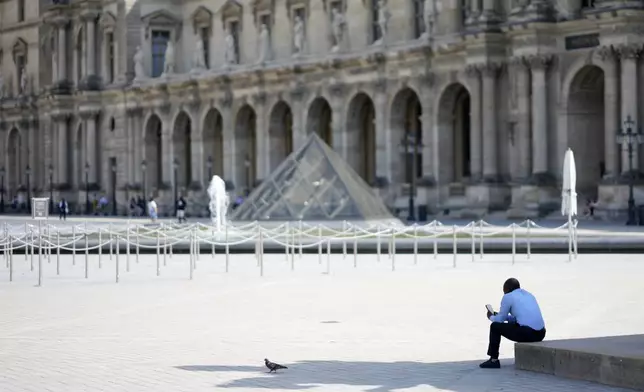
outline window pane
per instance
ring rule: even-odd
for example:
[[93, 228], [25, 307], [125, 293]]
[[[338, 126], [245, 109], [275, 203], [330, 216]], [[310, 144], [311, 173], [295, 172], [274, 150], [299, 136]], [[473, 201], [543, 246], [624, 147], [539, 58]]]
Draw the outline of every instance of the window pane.
[[378, 19], [378, 0], [371, 0], [372, 28], [372, 42], [373, 42], [377, 41], [380, 37], [381, 33], [379, 28]]
[[210, 68], [209, 49], [209, 36], [210, 36], [209, 32], [210, 32], [209, 28], [202, 28], [201, 31], [201, 38], [203, 43], [203, 47], [205, 63], [206, 68]]
[[152, 77], [157, 77], [162, 74], [164, 69], [165, 55], [167, 44], [170, 38], [170, 33], [167, 31], [152, 31]]

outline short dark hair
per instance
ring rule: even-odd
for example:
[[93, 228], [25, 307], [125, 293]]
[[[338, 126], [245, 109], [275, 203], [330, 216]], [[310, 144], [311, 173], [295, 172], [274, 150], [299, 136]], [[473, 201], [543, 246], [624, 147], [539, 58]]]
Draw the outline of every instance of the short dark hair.
[[511, 292], [517, 289], [520, 289], [520, 285], [519, 281], [515, 278], [510, 278], [505, 281], [505, 282], [503, 286], [503, 290], [506, 294]]

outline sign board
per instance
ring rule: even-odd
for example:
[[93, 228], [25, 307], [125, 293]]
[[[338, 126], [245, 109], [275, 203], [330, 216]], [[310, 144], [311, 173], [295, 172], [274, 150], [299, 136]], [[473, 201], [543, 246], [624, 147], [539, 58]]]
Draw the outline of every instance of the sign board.
[[594, 33], [592, 34], [579, 35], [573, 36], [569, 36], [565, 38], [565, 46], [566, 50], [570, 50], [583, 49], [595, 47], [599, 46], [600, 42], [598, 33]]
[[37, 220], [44, 220], [48, 219], [49, 215], [49, 198], [32, 198], [32, 219]]

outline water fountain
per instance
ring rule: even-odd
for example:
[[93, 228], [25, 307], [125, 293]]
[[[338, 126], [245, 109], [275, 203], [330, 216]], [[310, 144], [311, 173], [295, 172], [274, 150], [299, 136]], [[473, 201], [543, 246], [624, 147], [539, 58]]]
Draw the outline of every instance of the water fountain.
[[224, 181], [221, 177], [214, 175], [208, 188], [208, 194], [210, 199], [209, 206], [211, 215], [211, 219], [217, 230], [217, 231], [221, 231], [226, 222], [226, 215], [229, 204], [229, 200]]

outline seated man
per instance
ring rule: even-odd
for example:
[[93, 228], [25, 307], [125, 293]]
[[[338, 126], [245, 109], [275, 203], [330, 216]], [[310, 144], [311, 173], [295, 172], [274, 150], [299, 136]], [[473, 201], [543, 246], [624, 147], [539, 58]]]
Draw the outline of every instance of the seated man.
[[490, 326], [489, 345], [487, 353], [490, 357], [489, 360], [480, 364], [480, 368], [501, 368], [498, 359], [501, 336], [515, 342], [541, 342], [545, 337], [546, 331], [544, 321], [538, 304], [534, 296], [526, 290], [521, 289], [519, 281], [514, 278], [509, 278], [503, 285], [504, 294], [499, 312], [493, 314], [488, 311], [486, 316], [493, 322]]

